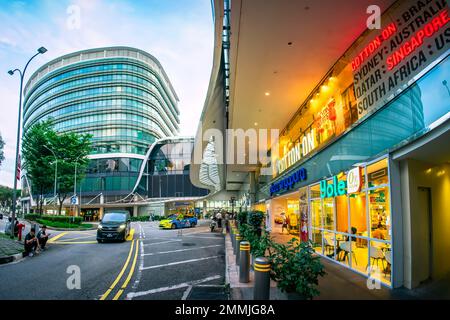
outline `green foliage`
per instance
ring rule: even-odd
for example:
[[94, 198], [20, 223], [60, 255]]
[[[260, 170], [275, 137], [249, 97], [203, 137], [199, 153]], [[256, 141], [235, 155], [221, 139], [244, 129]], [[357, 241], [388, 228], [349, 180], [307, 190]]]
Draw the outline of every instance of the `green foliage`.
[[47, 120], [36, 124], [27, 130], [23, 138], [22, 147], [22, 160], [24, 163], [23, 167], [27, 171], [27, 175], [31, 184], [31, 190], [33, 194], [37, 196], [39, 204], [42, 208], [43, 196], [45, 194], [51, 192], [54, 180], [53, 181], [55, 168], [54, 157], [51, 152], [47, 148], [56, 137], [56, 133], [53, 129], [53, 125], [51, 120]]
[[[13, 193], [13, 189], [5, 186], [0, 186], [0, 206], [7, 208], [10, 208], [12, 204]], [[16, 194], [17, 198], [20, 197], [21, 190], [16, 190]]]
[[319, 277], [325, 275], [324, 268], [320, 261], [319, 257], [315, 255], [311, 242], [300, 242], [297, 238], [293, 238], [285, 245], [274, 242], [269, 233], [260, 229], [265, 215], [261, 212], [252, 212], [248, 214], [248, 223], [247, 220], [247, 214], [238, 216], [239, 224], [239, 231], [245, 240], [249, 241], [251, 254], [255, 257], [267, 257], [270, 261], [272, 268], [271, 275], [272, 279], [276, 281], [279, 288], [285, 292], [295, 292], [305, 299], [311, 299], [320, 293], [317, 288]]
[[0, 136], [0, 165], [1, 165], [4, 159], [4, 151], [3, 151], [5, 143], [4, 142], [1, 135]]
[[317, 288], [319, 276], [325, 276], [324, 268], [320, 261], [319, 257], [314, 255], [314, 251], [311, 242], [305, 242], [299, 243], [298, 239], [294, 238], [285, 245], [274, 243], [272, 244], [274, 249], [269, 258], [271, 262], [272, 268], [271, 276], [273, 280], [277, 281], [278, 287], [285, 292], [296, 292], [301, 295], [304, 299], [311, 299], [320, 293]]
[[155, 215], [154, 217], [153, 215], [153, 220], [151, 221], [160, 221], [166, 218], [163, 216]]
[[250, 211], [248, 215], [248, 222], [252, 227], [256, 229], [261, 227], [263, 221], [265, 216], [263, 212], [261, 211]]
[[248, 220], [248, 212], [246, 211], [242, 211], [237, 214], [237, 220], [239, 225], [242, 225], [247, 223], [248, 222], [247, 218]]
[[25, 219], [33, 221], [36, 221], [40, 223], [39, 220], [44, 220], [48, 222], [55, 222], [72, 224], [80, 225], [84, 219], [81, 217], [64, 216], [58, 215], [43, 215], [31, 214], [27, 214], [26, 216], [25, 214]]
[[66, 222], [56, 221], [51, 221], [44, 219], [39, 219], [36, 221], [40, 224], [46, 225], [47, 227], [62, 228], [69, 228], [67, 229], [74, 228], [78, 228], [76, 229], [83, 228], [92, 228], [92, 224], [78, 224]]
[[138, 221], [142, 222], [146, 221], [150, 221], [150, 216], [144, 215], [146, 216], [135, 216], [137, 217], [133, 216], [131, 217], [131, 221]]
[[54, 174], [57, 166], [57, 192], [60, 203], [59, 212], [61, 213], [63, 202], [73, 191], [74, 184], [75, 166], [77, 169], [77, 179], [79, 183], [84, 177], [89, 161], [86, 156], [91, 152], [91, 135], [86, 134], [68, 133], [57, 133], [54, 129], [52, 120], [50, 119], [38, 123], [29, 128], [23, 138], [22, 151], [24, 166], [31, 184], [32, 193], [37, 196], [41, 208], [44, 194], [52, 192], [54, 184]]

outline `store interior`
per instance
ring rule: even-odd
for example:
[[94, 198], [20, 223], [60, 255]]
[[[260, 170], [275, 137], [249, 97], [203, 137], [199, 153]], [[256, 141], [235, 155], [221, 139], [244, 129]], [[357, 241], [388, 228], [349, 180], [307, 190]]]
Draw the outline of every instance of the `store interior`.
[[272, 199], [270, 202], [271, 233], [275, 242], [286, 243], [294, 237], [299, 239], [300, 223], [300, 194], [298, 191], [291, 193]]

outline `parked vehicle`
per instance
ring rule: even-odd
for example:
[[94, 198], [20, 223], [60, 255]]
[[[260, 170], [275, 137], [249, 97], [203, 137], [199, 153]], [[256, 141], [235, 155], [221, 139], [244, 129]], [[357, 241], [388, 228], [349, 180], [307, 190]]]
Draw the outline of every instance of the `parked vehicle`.
[[97, 231], [97, 240], [99, 243], [108, 240], [114, 240], [125, 241], [130, 233], [131, 229], [131, 220], [129, 212], [125, 210], [114, 210], [105, 212], [105, 213], [99, 224]]
[[168, 217], [167, 218], [160, 221], [159, 227], [163, 229], [174, 229], [185, 228], [194, 227], [197, 225], [198, 221], [196, 217], [194, 216], [172, 215]]

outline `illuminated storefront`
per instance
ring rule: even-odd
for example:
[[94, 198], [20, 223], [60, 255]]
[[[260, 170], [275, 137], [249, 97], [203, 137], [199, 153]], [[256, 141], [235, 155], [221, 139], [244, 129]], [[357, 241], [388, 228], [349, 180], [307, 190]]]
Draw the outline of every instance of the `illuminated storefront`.
[[[284, 242], [295, 236], [311, 240], [317, 254], [366, 276], [373, 278], [390, 287], [416, 287], [423, 281], [436, 278], [450, 271], [445, 252], [450, 249], [450, 239], [443, 230], [450, 227], [448, 197], [442, 190], [450, 191], [450, 148], [448, 144], [450, 121], [450, 28], [447, 1], [437, 0], [418, 5], [408, 1], [397, 1], [384, 16], [381, 30], [367, 30], [343, 55], [317, 85], [281, 133], [279, 149], [272, 153], [272, 177], [259, 189], [258, 206], [264, 206], [266, 214], [266, 226], [277, 241]], [[288, 232], [281, 227], [288, 216]]]

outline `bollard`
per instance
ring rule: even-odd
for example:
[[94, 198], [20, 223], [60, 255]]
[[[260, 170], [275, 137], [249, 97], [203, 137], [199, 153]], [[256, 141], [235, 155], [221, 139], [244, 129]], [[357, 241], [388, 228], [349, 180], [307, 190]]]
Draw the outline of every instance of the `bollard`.
[[240, 260], [240, 252], [239, 247], [240, 249], [240, 243], [242, 239], [242, 238], [238, 232], [235, 236], [235, 247], [237, 248], [236, 251], [236, 265], [239, 266]]
[[240, 244], [240, 251], [239, 258], [240, 256], [239, 273], [239, 282], [242, 283], [248, 283], [249, 281], [250, 258], [250, 243], [247, 241], [241, 241]]
[[267, 258], [261, 257], [255, 258], [254, 271], [255, 282], [254, 287], [254, 300], [269, 300], [270, 296], [270, 274], [271, 266]]
[[235, 238], [237, 231], [235, 228], [232, 229], [231, 238], [233, 250], [233, 254], [236, 254], [235, 240], [236, 240]]

